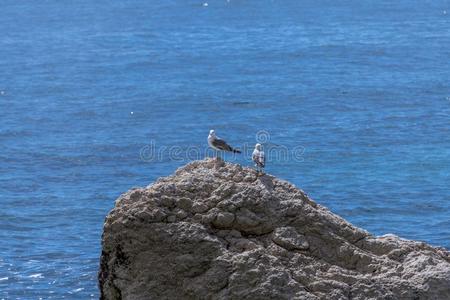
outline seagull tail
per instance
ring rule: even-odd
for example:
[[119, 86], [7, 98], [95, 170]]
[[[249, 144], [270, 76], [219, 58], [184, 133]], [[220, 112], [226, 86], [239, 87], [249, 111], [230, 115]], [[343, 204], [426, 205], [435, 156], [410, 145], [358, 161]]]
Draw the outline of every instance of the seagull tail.
[[240, 153], [242, 152], [238, 149], [232, 149], [232, 152], [235, 153]]

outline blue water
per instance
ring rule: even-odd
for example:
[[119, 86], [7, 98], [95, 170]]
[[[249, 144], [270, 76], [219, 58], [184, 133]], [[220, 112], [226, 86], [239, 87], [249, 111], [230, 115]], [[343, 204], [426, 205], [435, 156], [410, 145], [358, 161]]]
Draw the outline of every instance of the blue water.
[[[188, 149], [206, 150], [206, 137], [210, 128], [236, 146], [254, 145], [258, 130], [268, 132], [266, 148], [287, 149], [287, 154], [268, 158], [267, 172], [293, 182], [318, 202], [357, 225], [378, 235], [390, 233], [450, 248], [450, 1], [275, 1], [211, 0], [206, 7], [202, 1], [32, 1], [2, 0], [0, 17], [0, 299], [98, 299], [97, 276], [103, 220], [119, 195], [134, 186], [144, 186], [187, 162], [182, 153]], [[227, 156], [228, 160], [250, 165], [247, 159]], [[151, 158], [148, 151], [159, 151], [162, 155]], [[181, 153], [171, 153], [170, 146], [177, 146]]]

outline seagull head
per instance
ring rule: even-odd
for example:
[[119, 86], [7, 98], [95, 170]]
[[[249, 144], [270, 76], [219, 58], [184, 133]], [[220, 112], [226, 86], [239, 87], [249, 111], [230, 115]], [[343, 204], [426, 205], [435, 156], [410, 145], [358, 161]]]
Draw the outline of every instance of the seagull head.
[[261, 145], [262, 144], [258, 143], [255, 145], [255, 150], [256, 148], [259, 152], [261, 149]]
[[215, 130], [210, 130], [209, 135], [211, 136], [215, 136]]

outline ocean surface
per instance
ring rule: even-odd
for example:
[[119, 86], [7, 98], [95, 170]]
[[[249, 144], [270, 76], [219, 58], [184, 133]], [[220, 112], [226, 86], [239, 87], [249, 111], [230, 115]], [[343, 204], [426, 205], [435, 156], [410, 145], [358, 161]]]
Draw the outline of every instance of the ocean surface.
[[266, 171], [294, 183], [318, 202], [353, 223], [377, 235], [391, 233], [450, 249], [450, 1], [301, 1], [293, 0], [253, 1], [235, 0], [193, 1], [55, 1], [2, 0], [0, 15], [0, 299], [98, 299], [97, 279], [103, 222], [118, 196], [134, 186], [145, 186], [190, 161], [208, 156], [206, 138], [210, 129], [246, 153], [238, 157], [227, 155], [224, 159], [251, 166], [248, 153], [257, 141], [262, 141], [269, 156]]

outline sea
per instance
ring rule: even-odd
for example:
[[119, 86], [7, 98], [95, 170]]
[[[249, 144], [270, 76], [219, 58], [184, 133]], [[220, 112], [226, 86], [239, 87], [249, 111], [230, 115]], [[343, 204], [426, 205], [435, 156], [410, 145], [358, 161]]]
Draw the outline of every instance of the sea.
[[450, 1], [425, 1], [223, 0], [106, 1], [68, 0], [2, 0], [0, 6], [0, 299], [99, 299], [97, 280], [103, 223], [118, 196], [134, 187], [144, 187], [191, 161], [213, 155], [207, 149], [207, 135], [211, 129], [233, 146], [243, 150], [241, 155], [222, 155], [225, 160], [251, 167], [250, 153], [257, 142], [262, 144], [267, 156], [266, 172], [295, 184], [317, 202], [356, 225], [376, 235], [393, 234], [450, 249]]

